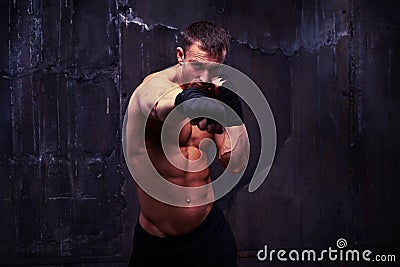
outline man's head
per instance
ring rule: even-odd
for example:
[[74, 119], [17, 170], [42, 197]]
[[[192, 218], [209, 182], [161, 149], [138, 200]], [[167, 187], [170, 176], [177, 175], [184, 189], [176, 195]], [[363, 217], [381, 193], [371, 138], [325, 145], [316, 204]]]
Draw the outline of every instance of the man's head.
[[182, 47], [177, 47], [177, 59], [179, 64], [183, 66], [182, 74], [186, 80], [197, 82], [210, 82], [214, 74], [212, 63], [223, 63], [229, 49], [229, 38], [227, 32], [221, 27], [212, 22], [204, 21], [199, 21], [188, 26], [184, 32], [182, 40]]
[[229, 49], [229, 38], [226, 32], [223, 28], [219, 26], [214, 23], [206, 21], [200, 21], [192, 24], [187, 27], [183, 35], [182, 43], [184, 51], [187, 51], [193, 44], [197, 43], [200, 49], [206, 52], [211, 56], [218, 58], [224, 59]]

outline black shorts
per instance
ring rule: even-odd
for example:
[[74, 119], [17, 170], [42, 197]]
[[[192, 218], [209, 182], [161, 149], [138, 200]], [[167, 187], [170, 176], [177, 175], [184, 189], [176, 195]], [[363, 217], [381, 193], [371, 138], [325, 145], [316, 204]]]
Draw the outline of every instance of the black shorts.
[[225, 218], [223, 213], [214, 203], [214, 206], [201, 224], [196, 229], [189, 233], [177, 236], [160, 237], [150, 234], [144, 230], [138, 222], [135, 228], [133, 244], [133, 251], [130, 259], [129, 266], [134, 267], [140, 267], [144, 266], [149, 267], [168, 266], [181, 267], [179, 266], [192, 267], [233, 267], [237, 266], [236, 260], [237, 254], [237, 247], [235, 238], [228, 223]]

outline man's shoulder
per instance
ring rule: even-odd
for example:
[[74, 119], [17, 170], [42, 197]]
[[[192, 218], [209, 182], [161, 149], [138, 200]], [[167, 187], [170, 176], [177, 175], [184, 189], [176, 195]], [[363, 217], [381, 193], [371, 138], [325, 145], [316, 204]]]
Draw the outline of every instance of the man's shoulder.
[[166, 69], [164, 70], [152, 73], [146, 76], [143, 80], [142, 85], [146, 87], [156, 87], [169, 88], [177, 85], [175, 83], [171, 81], [171, 73], [170, 69]]

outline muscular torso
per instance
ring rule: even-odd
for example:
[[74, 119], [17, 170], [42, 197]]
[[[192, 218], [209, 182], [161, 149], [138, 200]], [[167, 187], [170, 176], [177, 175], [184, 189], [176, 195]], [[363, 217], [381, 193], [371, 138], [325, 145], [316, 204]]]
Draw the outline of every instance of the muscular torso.
[[[195, 207], [190, 207], [190, 202], [187, 207], [179, 207], [168, 205], [156, 200], [145, 193], [138, 186], [138, 194], [141, 207], [140, 222], [144, 229], [153, 234], [161, 236], [170, 235], [177, 235], [189, 232], [198, 226], [203, 220], [211, 209], [212, 204]], [[207, 168], [196, 172], [190, 172], [181, 170], [170, 163], [163, 152], [160, 141], [160, 133], [162, 125], [161, 121], [152, 120], [148, 120], [146, 130], [146, 141], [147, 151], [152, 162], [157, 171], [166, 179], [171, 182], [178, 185], [188, 187], [201, 186], [210, 182], [209, 172]], [[206, 138], [212, 138], [212, 135], [201, 131], [187, 123], [183, 128], [179, 137], [181, 154], [188, 160], [196, 160], [200, 157], [201, 153], [199, 146], [200, 141]], [[193, 195], [187, 194], [183, 197], [193, 203], [195, 198], [204, 198], [213, 200], [213, 194], [212, 189], [199, 195]]]
[[[205, 150], [207, 146], [200, 145], [201, 141], [207, 138], [214, 139], [213, 135], [199, 129], [189, 123], [182, 123], [182, 125], [165, 125], [162, 121], [155, 119], [146, 119], [144, 115], [139, 115], [140, 111], [137, 104], [132, 100], [129, 106], [129, 112], [126, 135], [128, 155], [130, 168], [141, 169], [135, 173], [144, 176], [148, 173], [143, 163], [148, 155], [153, 166], [163, 178], [175, 184], [187, 187], [195, 187], [204, 185], [210, 183], [210, 178], [208, 168], [193, 172], [182, 170], [172, 165], [166, 157], [161, 144], [161, 130], [164, 124], [164, 130], [167, 134], [171, 132], [171, 136], [167, 138], [167, 142], [163, 142], [164, 148], [168, 150], [168, 146], [175, 147], [175, 151], [172, 155], [172, 160], [177, 160], [182, 154], [185, 162], [189, 165], [189, 161], [200, 160], [206, 167], [207, 157], [200, 158], [203, 149]], [[165, 204], [153, 198], [143, 191], [140, 186], [137, 186], [139, 200], [141, 208], [139, 222], [146, 231], [154, 235], [161, 236], [167, 236], [184, 234], [194, 230], [204, 219], [213, 206], [212, 202], [214, 198], [213, 192], [211, 187], [196, 194], [187, 192], [187, 194], [180, 192], [178, 197], [187, 199], [187, 207], [179, 207]], [[199, 199], [208, 200], [206, 205], [198, 206], [191, 206], [192, 203]], [[143, 132], [139, 125], [145, 125], [144, 146], [140, 139]], [[177, 131], [181, 127], [183, 128], [178, 134]], [[177, 145], [180, 150], [176, 150]]]

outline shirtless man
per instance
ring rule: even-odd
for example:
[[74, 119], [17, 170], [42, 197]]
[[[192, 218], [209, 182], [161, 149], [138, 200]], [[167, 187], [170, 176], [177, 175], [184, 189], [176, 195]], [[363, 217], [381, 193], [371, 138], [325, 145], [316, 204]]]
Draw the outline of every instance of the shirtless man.
[[[229, 39], [224, 29], [210, 22], [203, 21], [192, 24], [184, 31], [183, 46], [177, 48], [177, 65], [150, 75], [135, 90], [130, 100], [126, 124], [126, 155], [128, 166], [137, 183], [137, 189], [141, 210], [134, 234], [134, 246], [130, 261], [130, 266], [219, 266], [236, 266], [236, 256], [237, 250], [235, 238], [222, 212], [213, 204], [214, 194], [211, 186], [207, 187], [211, 182], [207, 163], [207, 150], [209, 145], [200, 142], [209, 138], [215, 142], [221, 164], [231, 172], [242, 172], [248, 162], [249, 143], [239, 99], [235, 94], [228, 90], [223, 90], [222, 81], [218, 76], [219, 65], [225, 60], [229, 47]], [[224, 105], [213, 99], [218, 99], [233, 109], [237, 114], [236, 118], [229, 118], [223, 123], [209, 118], [192, 116], [195, 111], [215, 113], [217, 117], [225, 112]], [[163, 179], [188, 190], [169, 189], [151, 181], [155, 179]], [[173, 123], [167, 123], [167, 116], [174, 110], [180, 110], [174, 116]], [[153, 196], [151, 192], [162, 194], [171, 201], [166, 202]], [[189, 188], [205, 186], [202, 190], [190, 192]], [[171, 160], [180, 163], [184, 168], [172, 164]], [[168, 138], [162, 139], [162, 129]], [[150, 185], [146, 189], [143, 184]]]

